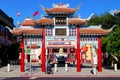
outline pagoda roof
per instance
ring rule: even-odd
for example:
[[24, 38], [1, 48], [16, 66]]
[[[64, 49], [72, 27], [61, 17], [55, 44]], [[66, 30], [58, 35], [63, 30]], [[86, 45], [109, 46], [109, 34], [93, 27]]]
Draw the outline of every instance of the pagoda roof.
[[50, 9], [44, 9], [47, 14], [51, 14], [60, 13], [67, 13], [71, 14], [76, 12], [76, 8], [70, 9], [72, 8], [52, 8]]
[[114, 13], [115, 15], [119, 15], [120, 13], [120, 11], [119, 10], [115, 10]]
[[77, 8], [69, 8], [69, 4], [64, 4], [60, 3], [58, 4], [53, 4], [53, 7], [49, 9], [45, 8], [44, 9], [47, 14], [57, 14], [61, 13], [72, 14], [76, 12]]
[[44, 17], [39, 20], [34, 20], [33, 22], [38, 25], [47, 25], [45, 24], [53, 25], [54, 24], [54, 20], [50, 18], [46, 18]]
[[23, 33], [24, 34], [31, 35], [35, 34], [33, 35], [42, 34], [42, 29], [29, 28], [14, 28], [13, 30], [13, 34], [14, 34], [18, 35]]
[[[46, 18], [44, 17], [38, 20], [31, 20], [33, 19], [29, 20], [25, 19], [26, 20], [22, 23], [19, 23], [19, 26], [30, 26], [43, 25], [54, 25], [54, 20], [51, 18]], [[83, 25], [88, 22], [88, 19], [72, 18], [69, 18], [68, 21], [68, 25]]]
[[83, 25], [88, 22], [88, 19], [84, 19], [76, 18], [69, 18], [68, 20], [68, 24], [71, 25]]
[[[95, 34], [99, 35], [103, 35], [107, 34], [112, 30], [107, 29], [109, 30], [105, 30], [100, 28], [94, 28], [96, 29], [92, 28], [80, 28], [80, 34], [82, 35], [86, 34], [84, 35], [90, 35], [88, 34], [95, 35], [93, 34], [97, 35]], [[39, 28], [35, 29], [34, 28], [32, 29], [26, 29], [22, 28], [24, 29], [16, 28], [13, 30], [13, 34], [14, 34], [18, 35], [24, 33], [22, 34], [31, 35], [39, 35], [37, 34], [42, 35], [42, 29], [37, 29]]]
[[100, 28], [94, 28], [96, 29], [92, 28], [87, 28], [89, 29], [85, 28], [80, 28], [80, 34], [96, 34], [100, 35], [98, 34], [103, 35], [107, 34], [112, 30], [107, 29], [109, 30], [105, 30]]
[[25, 22], [19, 23], [19, 26], [35, 26], [36, 25], [33, 21], [32, 19], [28, 19], [28, 18], [23, 21]]

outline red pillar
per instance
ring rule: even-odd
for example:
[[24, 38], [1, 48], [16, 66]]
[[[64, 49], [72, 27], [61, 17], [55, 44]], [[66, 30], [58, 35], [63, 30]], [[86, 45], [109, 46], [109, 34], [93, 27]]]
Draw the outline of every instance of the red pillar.
[[50, 57], [52, 61], [54, 61], [53, 57], [49, 56], [52, 55], [52, 48], [51, 47], [47, 49], [50, 51], [48, 53], [49, 59]]
[[45, 64], [45, 51], [46, 53], [45, 48], [45, 27], [43, 25], [42, 30], [42, 55], [41, 53], [42, 66], [41, 71], [44, 72], [45, 72], [45, 67], [46, 69]]
[[25, 69], [24, 65], [25, 66], [24, 60], [25, 60], [24, 47], [24, 37], [22, 35], [22, 38], [21, 45], [20, 45], [22, 49], [21, 55], [20, 66], [20, 71], [23, 72], [24, 72], [24, 67]]
[[[70, 47], [67, 47], [67, 58], [70, 52]], [[66, 62], [70, 62], [69, 61], [68, 57]]]
[[81, 70], [81, 66], [80, 53], [80, 27], [79, 26], [75, 27], [77, 28], [77, 49], [76, 53], [77, 57], [77, 72], [80, 72]]
[[98, 71], [101, 72], [102, 72], [102, 58], [101, 45], [101, 38], [102, 37], [98, 36]]

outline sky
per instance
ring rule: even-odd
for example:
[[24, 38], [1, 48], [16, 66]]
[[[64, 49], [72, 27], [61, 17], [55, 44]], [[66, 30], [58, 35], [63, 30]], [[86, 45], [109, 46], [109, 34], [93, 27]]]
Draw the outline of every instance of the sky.
[[[23, 22], [25, 18], [29, 17], [33, 17], [34, 12], [39, 10], [39, 15], [38, 15], [33, 18], [37, 20], [40, 19], [42, 15], [46, 15], [44, 11], [40, 6], [41, 5], [46, 8], [52, 8], [52, 4], [58, 4], [60, 3], [67, 4], [71, 5], [68, 7], [72, 8], [76, 8], [80, 3], [81, 5], [80, 7], [75, 14], [76, 16], [79, 15], [80, 15], [82, 19], [84, 19], [90, 16], [90, 14], [95, 13], [93, 14], [99, 15], [104, 14], [102, 13], [109, 12], [111, 10], [120, 10], [120, 0], [1, 0], [0, 5], [0, 9], [2, 9], [6, 14], [14, 19], [14, 24], [17, 28], [18, 27], [17, 22], [20, 21], [18, 22]], [[18, 18], [17, 13], [19, 10], [21, 14]]]

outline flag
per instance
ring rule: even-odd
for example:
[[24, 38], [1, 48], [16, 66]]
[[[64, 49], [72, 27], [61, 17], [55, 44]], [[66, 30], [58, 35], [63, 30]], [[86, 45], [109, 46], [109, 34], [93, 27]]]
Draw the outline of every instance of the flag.
[[20, 11], [18, 11], [17, 14], [18, 18], [20, 15]]
[[39, 13], [39, 11], [35, 11], [37, 12], [34, 12], [33, 16], [37, 16]]

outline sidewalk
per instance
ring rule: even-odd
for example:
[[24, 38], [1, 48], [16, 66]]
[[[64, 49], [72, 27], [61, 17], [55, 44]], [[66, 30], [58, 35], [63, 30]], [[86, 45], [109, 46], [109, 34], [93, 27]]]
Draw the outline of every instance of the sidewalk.
[[25, 73], [21, 73], [20, 70], [20, 66], [19, 65], [15, 65], [10, 67], [11, 68], [9, 73], [7, 70], [7, 66], [1, 67], [0, 70], [0, 77], [19, 77]]
[[57, 72], [54, 72], [54, 68], [53, 70], [53, 74], [47, 75], [43, 72], [39, 71], [42, 69], [38, 68], [36, 69], [31, 71], [31, 75], [30, 72], [20, 72], [20, 66], [19, 65], [15, 65], [11, 67], [11, 71], [9, 72], [7, 72], [7, 66], [0, 68], [0, 77], [36, 77], [34, 76], [39, 77], [94, 77], [92, 76], [97, 77], [120, 77], [120, 69], [119, 69], [116, 71], [115, 71], [112, 69], [105, 69], [103, 68], [102, 72], [97, 72], [97, 75], [93, 75], [91, 72], [91, 68], [87, 67], [82, 68], [81, 71], [82, 72], [76, 72], [76, 67], [68, 67], [68, 72], [66, 72], [64, 67], [59, 67]]

